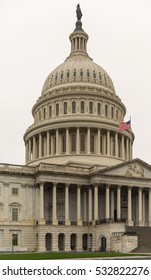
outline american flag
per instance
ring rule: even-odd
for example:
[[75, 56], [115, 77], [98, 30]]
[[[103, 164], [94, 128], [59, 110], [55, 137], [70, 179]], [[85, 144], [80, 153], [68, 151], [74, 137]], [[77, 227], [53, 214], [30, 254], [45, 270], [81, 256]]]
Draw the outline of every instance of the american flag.
[[131, 120], [128, 120], [130, 121], [120, 123], [119, 126], [119, 130], [122, 131], [129, 130], [127, 129], [131, 128]]

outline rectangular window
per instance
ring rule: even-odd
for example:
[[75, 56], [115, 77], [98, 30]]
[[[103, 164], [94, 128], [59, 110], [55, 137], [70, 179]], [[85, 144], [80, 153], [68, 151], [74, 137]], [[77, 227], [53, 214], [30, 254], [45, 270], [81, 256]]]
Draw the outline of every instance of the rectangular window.
[[18, 195], [18, 188], [12, 188], [12, 195]]
[[12, 208], [12, 221], [18, 221], [18, 208]]
[[12, 246], [18, 246], [18, 234], [12, 234]]

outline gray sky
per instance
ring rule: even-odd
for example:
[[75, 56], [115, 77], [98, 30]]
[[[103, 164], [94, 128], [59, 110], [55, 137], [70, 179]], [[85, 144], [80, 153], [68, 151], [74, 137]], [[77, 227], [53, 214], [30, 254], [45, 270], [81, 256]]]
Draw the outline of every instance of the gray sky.
[[151, 0], [145, 0], [71, 0], [0, 0], [0, 114], [0, 162], [5, 163], [24, 164], [24, 148], [23, 135], [28, 126], [33, 122], [31, 111], [32, 107], [40, 95], [43, 84], [47, 76], [57, 65], [62, 63], [69, 54], [70, 50], [70, 43], [68, 37], [75, 27], [76, 17], [75, 9], [77, 4], [80, 3], [83, 15], [82, 19], [84, 31], [89, 34], [88, 48], [88, 52], [91, 57], [106, 70], [112, 79], [117, 93], [120, 97], [127, 108], [127, 112], [125, 122], [131, 115], [132, 121], [132, 128], [135, 134], [135, 139], [133, 151], [134, 157], [138, 157], [151, 164], [151, 154], [150, 150], [151, 140], [151, 131], [150, 127], [151, 113], [151, 91], [150, 87], [151, 75]]

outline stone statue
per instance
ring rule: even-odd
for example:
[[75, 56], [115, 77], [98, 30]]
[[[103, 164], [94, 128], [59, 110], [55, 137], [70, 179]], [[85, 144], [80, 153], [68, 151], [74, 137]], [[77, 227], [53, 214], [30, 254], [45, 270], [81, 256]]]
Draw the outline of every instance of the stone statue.
[[77, 20], [81, 20], [82, 14], [80, 7], [80, 5], [78, 4], [76, 9], [77, 19]]

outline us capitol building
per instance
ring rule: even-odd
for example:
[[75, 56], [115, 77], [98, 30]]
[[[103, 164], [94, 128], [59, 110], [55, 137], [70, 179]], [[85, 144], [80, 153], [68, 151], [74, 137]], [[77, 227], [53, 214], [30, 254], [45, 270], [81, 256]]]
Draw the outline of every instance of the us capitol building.
[[104, 69], [93, 61], [87, 52], [88, 34], [83, 30], [81, 20], [82, 14], [78, 4], [77, 9], [77, 18], [75, 30], [70, 34], [71, 52], [64, 62], [58, 66], [49, 74], [44, 83], [41, 94], [32, 109], [33, 123], [26, 131], [24, 135], [25, 149], [25, 165], [0, 164], [0, 251], [27, 251], [114, 251], [128, 252], [141, 245], [140, 232], [144, 234], [151, 229], [151, 166], [139, 159], [132, 159], [132, 150], [134, 135], [131, 129], [120, 131], [119, 126], [124, 120], [126, 109], [120, 98], [116, 94], [112, 80]]

